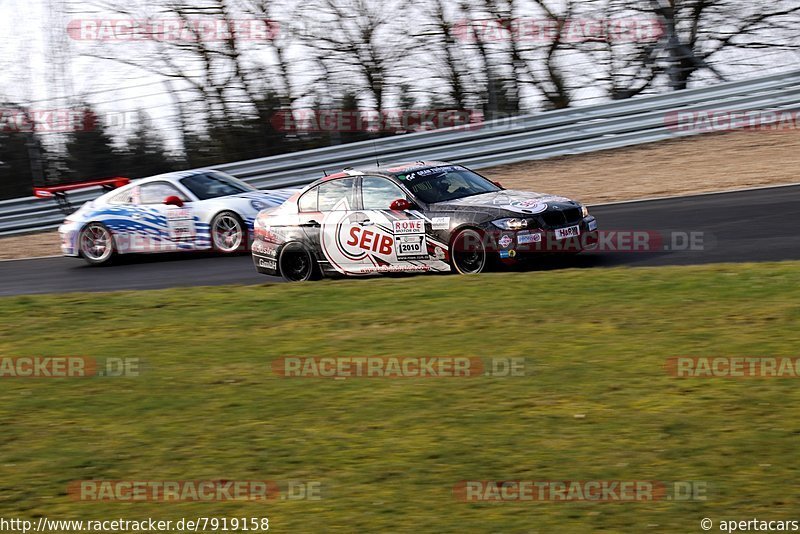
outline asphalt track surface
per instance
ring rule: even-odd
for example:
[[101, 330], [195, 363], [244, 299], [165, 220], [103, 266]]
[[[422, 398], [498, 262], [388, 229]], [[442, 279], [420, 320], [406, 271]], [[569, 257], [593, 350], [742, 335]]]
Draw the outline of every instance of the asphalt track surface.
[[[659, 246], [659, 252], [610, 250], [626, 242], [617, 238], [603, 250], [574, 256], [564, 255], [542, 258], [531, 270], [545, 270], [569, 268], [598, 268], [614, 266], [650, 266], [702, 264], [726, 262], [755, 262], [789, 260], [800, 260], [800, 185], [793, 186], [634, 202], [590, 207], [590, 211], [597, 217], [601, 230], [651, 232]], [[257, 274], [249, 256], [221, 257], [205, 254], [163, 254], [125, 257], [118, 264], [107, 267], [91, 267], [76, 258], [48, 258], [0, 262], [0, 296], [43, 293], [130, 290], [233, 284], [263, 284], [282, 280]], [[688, 240], [693, 232], [695, 236], [694, 248]]]

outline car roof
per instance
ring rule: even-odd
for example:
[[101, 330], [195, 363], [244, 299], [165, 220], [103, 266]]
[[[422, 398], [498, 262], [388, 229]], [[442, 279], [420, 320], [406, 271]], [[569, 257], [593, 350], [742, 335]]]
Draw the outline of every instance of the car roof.
[[435, 167], [452, 165], [451, 163], [439, 161], [428, 161], [418, 160], [420, 161], [397, 163], [379, 166], [376, 168], [367, 168], [357, 169], [358, 172], [365, 174], [373, 174], [377, 173], [382, 175], [395, 176], [402, 174], [406, 174], [414, 170], [420, 170]]
[[114, 189], [105, 193], [95, 200], [102, 201], [112, 198], [116, 194], [128, 189], [156, 181], [166, 181], [172, 183], [177, 183], [180, 179], [191, 176], [211, 171], [214, 169], [192, 169], [194, 170], [167, 172], [157, 175], [135, 179], [130, 181], [130, 183], [120, 188]]
[[381, 176], [395, 178], [399, 175], [406, 174], [412, 171], [416, 171], [434, 167], [454, 165], [450, 163], [439, 161], [421, 161], [397, 163], [373, 167], [351, 168], [345, 168], [340, 172], [326, 176], [316, 181], [307, 188], [308, 189], [321, 183], [350, 176], [360, 176], [364, 175]]
[[181, 179], [187, 177], [212, 171], [214, 169], [194, 169], [192, 170], [170, 172], [138, 179], [133, 181], [133, 182], [141, 185], [152, 181], [165, 181], [176, 182]]

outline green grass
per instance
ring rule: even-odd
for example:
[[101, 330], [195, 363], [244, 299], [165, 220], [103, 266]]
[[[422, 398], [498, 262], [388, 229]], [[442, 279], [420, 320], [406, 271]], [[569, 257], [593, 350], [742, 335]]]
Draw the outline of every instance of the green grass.
[[[252, 287], [193, 288], [159, 291], [0, 298], [0, 356], [75, 355], [145, 359], [147, 368], [139, 378], [0, 379], [0, 517], [171, 519], [199, 516], [269, 516], [273, 531], [514, 532], [699, 532], [699, 519], [793, 518], [797, 511], [800, 379], [676, 380], [665, 373], [664, 359], [678, 355], [800, 355], [800, 263], [644, 269], [575, 270], [488, 275], [477, 277], [438, 276]], [[71, 501], [65, 494], [68, 482], [85, 479], [210, 479], [320, 480], [325, 498], [318, 501], [251, 503], [91, 503]], [[528, 377], [502, 378], [331, 381], [276, 378], [270, 370], [270, 360], [287, 355], [526, 357]], [[458, 503], [450, 493], [454, 483], [464, 479], [595, 480], [701, 480], [713, 489], [706, 503]]]

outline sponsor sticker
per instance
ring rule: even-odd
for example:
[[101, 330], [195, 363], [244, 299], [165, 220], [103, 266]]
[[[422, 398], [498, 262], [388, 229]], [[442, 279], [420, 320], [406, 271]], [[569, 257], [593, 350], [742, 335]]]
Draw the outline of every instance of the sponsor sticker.
[[431, 220], [432, 226], [432, 230], [448, 230], [450, 227], [450, 217], [432, 217]]
[[414, 234], [424, 234], [424, 221], [421, 219], [409, 219], [407, 220], [397, 220], [393, 221], [393, 232], [395, 235]]
[[572, 237], [576, 237], [580, 235], [580, 230], [579, 226], [575, 225], [570, 227], [563, 228], [559, 228], [555, 230], [555, 235], [556, 239], [560, 240], [565, 239]]
[[273, 270], [277, 270], [277, 265], [275, 260], [273, 260], [259, 259], [258, 264], [259, 267], [261, 268]]
[[167, 215], [168, 226], [170, 238], [175, 241], [184, 241], [195, 240], [196, 232], [194, 217], [191, 209], [181, 208], [177, 209], [168, 210]]
[[442, 167], [437, 167], [425, 169], [409, 173], [406, 177], [407, 180], [412, 180], [416, 178], [420, 178], [442, 173], [451, 172], [458, 170], [458, 168], [454, 166], [446, 166]]
[[505, 251], [500, 251], [499, 255], [501, 259], [511, 259], [516, 258], [517, 254], [516, 250], [511, 249], [513, 250]]
[[499, 245], [503, 248], [508, 248], [513, 242], [513, 238], [508, 235], [504, 235], [500, 238], [499, 243]]
[[541, 213], [547, 210], [548, 206], [546, 203], [542, 203], [540, 199], [529, 199], [521, 201], [517, 200], [510, 202], [510, 206], [518, 209], [523, 210], [527, 213], [536, 214]]
[[519, 245], [524, 245], [534, 243], [540, 243], [542, 240], [542, 234], [538, 233], [532, 234], [521, 234], [517, 235], [517, 241]]
[[257, 255], [262, 255], [267, 256], [273, 258], [276, 256], [276, 250], [274, 246], [268, 245], [260, 241], [256, 241], [252, 246], [252, 252]]

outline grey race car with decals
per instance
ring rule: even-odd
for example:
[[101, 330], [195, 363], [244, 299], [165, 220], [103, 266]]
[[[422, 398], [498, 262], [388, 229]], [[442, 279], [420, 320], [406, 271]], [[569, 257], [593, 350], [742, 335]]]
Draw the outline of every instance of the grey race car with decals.
[[279, 207], [262, 211], [256, 218], [252, 251], [255, 268], [262, 274], [279, 275], [291, 281], [303, 281], [325, 276], [358, 276], [403, 272], [456, 272], [464, 274], [477, 274], [496, 264], [511, 265], [529, 259], [538, 253], [579, 252], [597, 243], [597, 222], [580, 203], [563, 197], [538, 193], [509, 190], [462, 166], [441, 162], [416, 162], [361, 170], [350, 169], [318, 180], [294, 195]]

